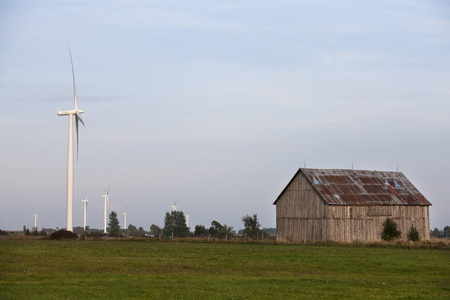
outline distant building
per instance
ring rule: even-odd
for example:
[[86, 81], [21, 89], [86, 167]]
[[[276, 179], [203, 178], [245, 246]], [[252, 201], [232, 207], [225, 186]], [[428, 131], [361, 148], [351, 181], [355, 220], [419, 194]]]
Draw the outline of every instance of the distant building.
[[387, 218], [391, 218], [398, 224], [398, 228], [402, 233], [401, 239], [406, 240], [412, 225], [418, 230], [421, 240], [429, 240], [429, 208], [431, 204], [412, 184], [401, 172], [391, 172], [356, 170], [326, 169], [314, 169], [300, 168], [275, 201], [276, 213], [277, 241], [310, 241], [371, 242], [380, 241], [384, 223]]

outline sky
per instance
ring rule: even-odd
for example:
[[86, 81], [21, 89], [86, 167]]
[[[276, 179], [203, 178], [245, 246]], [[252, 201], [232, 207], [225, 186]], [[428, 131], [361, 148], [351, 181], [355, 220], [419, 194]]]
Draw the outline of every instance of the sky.
[[164, 216], [176, 201], [178, 209], [189, 215], [189, 226], [202, 225], [209, 227], [213, 219], [238, 230], [243, 228], [242, 216], [257, 214], [262, 227], [276, 227], [274, 201], [300, 167], [332, 169], [359, 169], [403, 172], [430, 202], [430, 227], [441, 229], [450, 223], [450, 175], [450, 3], [446, 1], [260, 1], [37, 1], [3, 0], [0, 4], [0, 226], [3, 231], [34, 227], [34, 213], [38, 213], [37, 228], [64, 228], [66, 224], [66, 191], [68, 118], [57, 115], [56, 110], [73, 109], [73, 86], [69, 50], [70, 45], [75, 72], [78, 107], [86, 112], [82, 116], [86, 126], [79, 129], [79, 156], [75, 165], [74, 226], [83, 226], [83, 199], [88, 198], [87, 223], [91, 228], [103, 228], [104, 189], [110, 186], [109, 211], [116, 211], [123, 227], [123, 212], [127, 212], [127, 223], [148, 230], [151, 224], [164, 226]]

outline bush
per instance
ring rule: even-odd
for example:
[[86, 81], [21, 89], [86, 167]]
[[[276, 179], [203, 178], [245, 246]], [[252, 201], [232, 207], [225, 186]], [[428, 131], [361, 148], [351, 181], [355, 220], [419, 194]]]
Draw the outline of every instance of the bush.
[[401, 230], [400, 232], [397, 228], [397, 223], [391, 219], [389, 218], [387, 218], [383, 225], [382, 239], [388, 241], [398, 238], [401, 236]]
[[413, 226], [412, 226], [408, 235], [408, 239], [411, 241], [416, 242], [414, 241], [419, 241], [419, 233], [417, 229]]
[[54, 240], [71, 239], [77, 239], [78, 237], [78, 235], [77, 234], [70, 231], [64, 230], [66, 229], [62, 229], [60, 230], [55, 232], [50, 235], [50, 239]]

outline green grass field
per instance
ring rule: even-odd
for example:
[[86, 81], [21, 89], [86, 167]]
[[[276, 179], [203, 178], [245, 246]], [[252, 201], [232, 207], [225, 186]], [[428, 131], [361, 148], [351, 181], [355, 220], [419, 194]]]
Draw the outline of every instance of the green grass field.
[[244, 243], [176, 242], [117, 240], [67, 240], [59, 241], [8, 238], [0, 240], [0, 299], [75, 299], [86, 298], [99, 299], [103, 298], [116, 299], [256, 299], [267, 298], [274, 299], [361, 298], [424, 299], [450, 299], [450, 259], [448, 248], [434, 249], [411, 249], [387, 246], [379, 247], [360, 245], [295, 245]]

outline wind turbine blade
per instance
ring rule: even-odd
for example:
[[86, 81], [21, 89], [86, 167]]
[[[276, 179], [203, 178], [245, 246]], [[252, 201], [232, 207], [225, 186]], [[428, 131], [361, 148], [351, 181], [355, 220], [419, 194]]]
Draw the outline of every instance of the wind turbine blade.
[[109, 195], [110, 188], [110, 184], [108, 187], [107, 195]]
[[78, 112], [77, 110], [75, 113], [76, 124], [76, 128], [77, 144], [77, 162], [78, 160], [78, 155], [79, 143], [79, 139], [78, 135], [79, 125], [78, 121], [80, 121], [83, 125], [84, 126], [85, 126], [84, 122], [81, 117], [79, 113]]
[[77, 103], [76, 88], [75, 84], [75, 80], [73, 64], [70, 48], [71, 47], [68, 47], [69, 51], [70, 58], [71, 60], [72, 72], [73, 78], [74, 94], [74, 104], [75, 110], [78, 110]]
[[75, 113], [78, 119], [83, 125], [84, 127], [85, 125], [85, 124], [81, 117], [81, 116], [77, 110]]
[[[79, 142], [79, 136], [78, 132], [79, 126], [78, 120], [79, 122], [78, 112], [75, 116], [76, 129], [76, 133], [77, 149], [77, 155], [76, 159], [78, 162], [78, 158]], [[69, 117], [71, 117], [70, 115]]]

